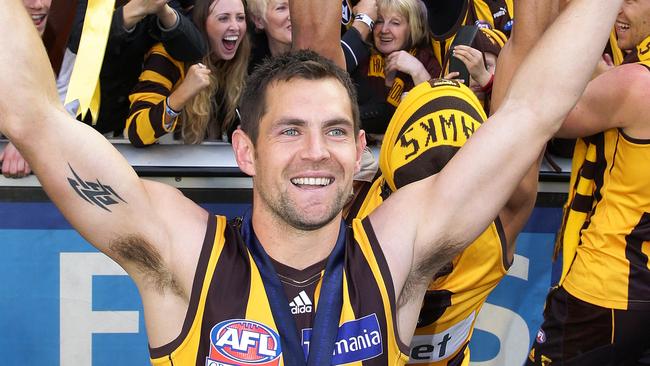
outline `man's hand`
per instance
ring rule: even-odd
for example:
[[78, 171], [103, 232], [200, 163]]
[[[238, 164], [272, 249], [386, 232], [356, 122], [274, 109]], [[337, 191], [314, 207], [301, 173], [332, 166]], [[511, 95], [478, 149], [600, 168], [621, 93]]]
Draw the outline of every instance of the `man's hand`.
[[172, 93], [169, 97], [169, 107], [179, 112], [185, 105], [191, 99], [210, 84], [210, 77], [211, 71], [204, 64], [199, 63], [191, 66], [188, 70], [184, 79], [178, 87]]
[[415, 86], [430, 79], [430, 75], [422, 63], [408, 52], [401, 50], [392, 53], [386, 57], [385, 64], [386, 86], [391, 87], [393, 83], [396, 72], [400, 71], [409, 74], [413, 80]]
[[453, 56], [463, 62], [467, 68], [472, 78], [482, 86], [488, 84], [492, 76], [492, 75], [486, 68], [482, 52], [469, 46], [461, 45], [456, 45], [453, 51]]
[[367, 15], [374, 20], [378, 19], [377, 18], [377, 5], [376, 0], [360, 0], [358, 4], [353, 8], [353, 13], [358, 14], [362, 13]]
[[2, 166], [2, 173], [5, 177], [10, 178], [19, 178], [27, 176], [31, 173], [31, 169], [29, 165], [22, 156], [12, 143], [8, 143], [5, 148], [0, 154], [0, 159]]
[[[377, 21], [377, 7], [376, 0], [360, 0], [358, 4], [353, 8], [353, 15], [361, 14], [365, 14], [369, 16], [373, 21]], [[369, 28], [367, 24], [359, 20], [354, 19], [352, 25], [359, 33], [364, 41], [367, 41], [372, 34], [372, 29]]]
[[167, 4], [168, 0], [130, 0], [123, 8], [124, 28], [131, 29], [141, 20], [148, 15], [156, 14], [160, 18], [162, 25], [166, 28], [172, 27], [176, 21], [176, 14]]

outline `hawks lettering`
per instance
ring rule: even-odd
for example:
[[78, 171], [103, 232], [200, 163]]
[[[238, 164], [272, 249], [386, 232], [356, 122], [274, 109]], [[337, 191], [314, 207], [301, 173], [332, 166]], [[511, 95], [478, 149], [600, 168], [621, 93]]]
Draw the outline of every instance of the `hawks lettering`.
[[443, 115], [439, 115], [440, 121], [441, 129], [443, 137], [444, 140], [448, 140], [447, 131], [452, 129], [453, 133], [453, 141], [457, 141], [457, 127], [455, 122], [456, 116], [452, 113], [447, 121]]
[[467, 141], [481, 124], [462, 112], [456, 112], [440, 113], [436, 116], [430, 116], [415, 123], [400, 136], [398, 146], [404, 155], [404, 160], [408, 160], [420, 154], [422, 148], [426, 149], [430, 147], [441, 146], [455, 146], [460, 147]]

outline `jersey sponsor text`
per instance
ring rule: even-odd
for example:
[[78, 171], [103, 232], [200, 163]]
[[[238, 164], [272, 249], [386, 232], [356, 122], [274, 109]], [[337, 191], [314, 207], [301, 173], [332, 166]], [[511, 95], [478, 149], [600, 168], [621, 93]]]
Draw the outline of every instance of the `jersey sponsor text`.
[[[376, 314], [372, 314], [362, 318], [346, 322], [339, 327], [337, 338], [334, 345], [332, 365], [339, 365], [366, 360], [381, 355], [383, 351], [381, 331]], [[309, 353], [310, 340], [312, 333], [312, 328], [302, 329], [302, 343], [305, 354]]]
[[442, 332], [430, 335], [415, 335], [411, 341], [410, 364], [437, 362], [445, 359], [449, 357], [459, 350], [464, 344], [468, 337], [475, 319], [475, 312], [472, 312], [468, 317], [457, 324]]

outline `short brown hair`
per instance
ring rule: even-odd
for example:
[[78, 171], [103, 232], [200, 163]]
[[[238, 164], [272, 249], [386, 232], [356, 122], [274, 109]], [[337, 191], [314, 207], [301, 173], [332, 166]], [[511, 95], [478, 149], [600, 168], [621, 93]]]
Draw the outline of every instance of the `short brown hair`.
[[[331, 61], [310, 50], [301, 50], [296, 52], [283, 54], [275, 57], [267, 58], [249, 77], [243, 92], [241, 102], [241, 128], [250, 138], [255, 145], [259, 132], [259, 124], [262, 117], [266, 112], [266, 93], [270, 84], [280, 81], [286, 82], [295, 79], [318, 80], [332, 78], [341, 83], [346, 89], [350, 99], [355, 135], [358, 135], [360, 127], [356, 90], [347, 72], [338, 67]], [[323, 101], [332, 103], [338, 101]]]

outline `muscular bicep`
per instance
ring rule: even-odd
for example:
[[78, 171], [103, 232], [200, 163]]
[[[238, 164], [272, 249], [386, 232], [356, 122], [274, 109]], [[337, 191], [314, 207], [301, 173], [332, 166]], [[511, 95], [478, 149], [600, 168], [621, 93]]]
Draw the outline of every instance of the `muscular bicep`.
[[116, 260], [110, 245], [121, 238], [137, 237], [151, 244], [157, 248], [163, 248], [171, 243], [168, 227], [160, 218], [160, 214], [153, 203], [163, 197], [153, 197], [123, 156], [101, 135], [87, 125], [74, 121], [61, 111], [56, 111], [40, 129], [34, 129], [30, 141], [19, 141], [19, 147], [33, 167], [45, 191], [70, 223], [93, 245]]

